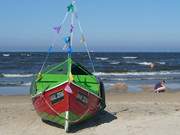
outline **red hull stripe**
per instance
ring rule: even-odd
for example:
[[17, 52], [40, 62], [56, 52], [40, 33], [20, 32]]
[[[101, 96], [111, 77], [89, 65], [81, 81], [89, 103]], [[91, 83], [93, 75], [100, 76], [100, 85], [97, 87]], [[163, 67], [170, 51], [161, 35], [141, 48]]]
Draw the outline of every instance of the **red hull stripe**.
[[[95, 115], [96, 113], [99, 109], [99, 103], [100, 99], [96, 96], [73, 84], [70, 84], [70, 86], [73, 91], [73, 93], [71, 94], [63, 90], [66, 87], [67, 83], [64, 84], [51, 90], [47, 91], [41, 95], [37, 96], [33, 98], [33, 104], [35, 108], [38, 113], [44, 113], [42, 112], [49, 114], [49, 115], [58, 116], [63, 113], [67, 111], [69, 111], [80, 117], [85, 117], [88, 115]], [[52, 102], [50, 98], [52, 94], [59, 92], [62, 91], [64, 94], [64, 99], [59, 102], [52, 104]], [[88, 103], [86, 104], [84, 104], [78, 100], [77, 99], [78, 92], [80, 92], [84, 94], [84, 95], [88, 97]]]

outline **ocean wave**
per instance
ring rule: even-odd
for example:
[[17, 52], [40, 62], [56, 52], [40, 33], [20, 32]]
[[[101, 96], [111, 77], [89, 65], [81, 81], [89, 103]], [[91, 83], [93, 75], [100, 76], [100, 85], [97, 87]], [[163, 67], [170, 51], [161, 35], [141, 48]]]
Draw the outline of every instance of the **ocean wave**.
[[32, 74], [1, 74], [1, 77], [14, 78], [21, 78], [32, 77], [34, 75]]
[[155, 62], [161, 65], [165, 65], [167, 63], [165, 62]]
[[2, 56], [7, 57], [11, 56], [9, 55], [11, 54], [2, 54]]
[[6, 87], [19, 86], [30, 86], [31, 84], [31, 82], [26, 83], [22, 82], [11, 82], [13, 83], [9, 82], [1, 82], [0, 85], [0, 87]]
[[136, 64], [142, 65], [149, 66], [154, 64], [151, 62], [141, 62]]
[[139, 57], [127, 56], [125, 57], [121, 57], [124, 59], [137, 59]]
[[31, 82], [27, 82], [29, 83], [23, 83], [22, 86], [30, 86], [31, 84]]
[[113, 61], [111, 62], [110, 63], [110, 64], [115, 65], [117, 65], [121, 63], [117, 61]]
[[156, 71], [158, 72], [133, 72], [119, 73], [111, 73], [99, 72], [95, 72], [94, 75], [99, 76], [147, 76], [162, 75], [180, 75], [180, 71], [175, 72], [177, 71], [172, 72], [174, 71], [158, 71], [160, 72]]
[[97, 60], [102, 60], [102, 61], [110, 59], [107, 57], [96, 57]]
[[19, 55], [23, 56], [27, 56], [28, 57], [32, 55], [28, 53], [22, 53]]

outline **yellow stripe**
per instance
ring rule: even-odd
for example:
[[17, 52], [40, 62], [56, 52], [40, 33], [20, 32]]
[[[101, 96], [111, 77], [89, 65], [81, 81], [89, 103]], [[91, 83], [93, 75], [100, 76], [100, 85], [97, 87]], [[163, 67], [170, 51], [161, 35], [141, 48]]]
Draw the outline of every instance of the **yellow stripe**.
[[72, 73], [70, 71], [69, 78], [69, 82], [72, 82], [74, 79]]

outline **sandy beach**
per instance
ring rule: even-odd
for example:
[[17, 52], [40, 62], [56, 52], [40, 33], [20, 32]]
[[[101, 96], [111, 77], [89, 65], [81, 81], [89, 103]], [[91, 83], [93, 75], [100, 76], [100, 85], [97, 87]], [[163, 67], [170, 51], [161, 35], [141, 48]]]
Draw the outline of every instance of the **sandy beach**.
[[[169, 92], [157, 94], [151, 92], [129, 93], [116, 93], [112, 92], [106, 94], [107, 104], [106, 111], [102, 112], [98, 116], [91, 120], [72, 127], [69, 134], [73, 134], [84, 135], [84, 134], [91, 135], [111, 135], [109, 134], [118, 135], [120, 134], [125, 135], [179, 135], [180, 131], [180, 92]], [[32, 105], [30, 96], [0, 96], [0, 135], [59, 135], [66, 134], [64, 130], [60, 127], [51, 123], [44, 123], [37, 115]]]

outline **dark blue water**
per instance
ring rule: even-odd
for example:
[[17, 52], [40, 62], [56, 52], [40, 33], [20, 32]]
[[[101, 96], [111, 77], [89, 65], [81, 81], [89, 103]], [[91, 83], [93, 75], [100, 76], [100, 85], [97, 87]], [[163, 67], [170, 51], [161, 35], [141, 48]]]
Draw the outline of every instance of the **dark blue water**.
[[[124, 82], [128, 83], [130, 87], [134, 87], [140, 84], [153, 84], [162, 79], [165, 79], [168, 83], [169, 87], [176, 89], [180, 88], [180, 53], [91, 53], [95, 68], [96, 71], [95, 74], [103, 79], [106, 87], [109, 87], [115, 83], [120, 82]], [[2, 52], [0, 55], [0, 89], [7, 87], [29, 87], [32, 79], [33, 75], [39, 71], [43, 63], [47, 53], [38, 52], [34, 53], [30, 52]], [[92, 71], [91, 62], [89, 61], [87, 53], [73, 53], [74, 60], [80, 63], [85, 66], [88, 70]], [[65, 53], [51, 53], [47, 61], [46, 66], [58, 63], [64, 61], [68, 55]], [[154, 64], [154, 68], [152, 70], [149, 66]]]

